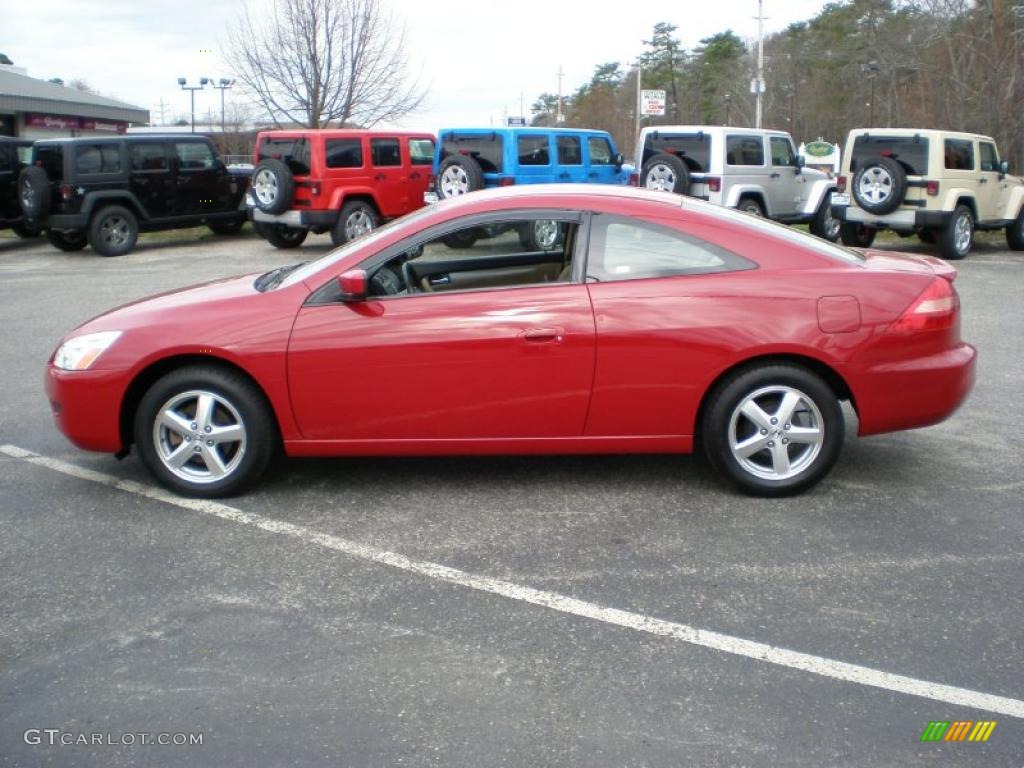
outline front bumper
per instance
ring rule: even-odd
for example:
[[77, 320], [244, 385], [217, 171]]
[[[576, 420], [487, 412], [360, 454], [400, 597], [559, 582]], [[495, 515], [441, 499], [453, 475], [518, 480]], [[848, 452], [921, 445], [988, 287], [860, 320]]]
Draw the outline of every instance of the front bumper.
[[51, 362], [47, 367], [45, 377], [45, 389], [56, 426], [74, 445], [87, 450], [116, 453], [124, 447], [120, 432], [120, 408], [125, 392], [125, 374], [120, 371], [99, 370], [67, 371], [54, 367]]

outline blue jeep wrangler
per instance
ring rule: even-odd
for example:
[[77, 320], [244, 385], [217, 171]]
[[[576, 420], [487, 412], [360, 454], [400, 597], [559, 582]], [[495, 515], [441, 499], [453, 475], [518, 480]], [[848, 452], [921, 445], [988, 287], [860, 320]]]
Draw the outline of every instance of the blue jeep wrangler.
[[623, 159], [609, 133], [604, 131], [561, 128], [478, 128], [474, 129], [441, 129], [435, 151], [433, 166], [434, 184], [424, 195], [427, 203], [481, 189], [515, 184], [574, 183], [628, 184], [632, 168], [623, 167]]

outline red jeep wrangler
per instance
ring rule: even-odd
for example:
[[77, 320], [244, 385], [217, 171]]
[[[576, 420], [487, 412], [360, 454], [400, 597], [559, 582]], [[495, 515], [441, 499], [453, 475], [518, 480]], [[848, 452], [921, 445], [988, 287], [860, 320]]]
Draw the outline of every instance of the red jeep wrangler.
[[380, 221], [398, 217], [421, 207], [431, 171], [435, 140], [432, 134], [388, 131], [313, 129], [263, 131], [257, 136], [251, 185], [247, 200], [249, 214], [258, 233], [279, 249], [299, 247], [311, 230], [315, 233], [330, 232], [334, 245], [341, 245], [375, 228]]

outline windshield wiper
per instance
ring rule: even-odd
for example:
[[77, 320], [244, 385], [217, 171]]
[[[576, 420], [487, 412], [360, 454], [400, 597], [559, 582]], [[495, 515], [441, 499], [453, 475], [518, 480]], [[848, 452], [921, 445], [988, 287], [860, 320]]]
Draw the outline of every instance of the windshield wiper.
[[283, 280], [286, 276], [296, 269], [302, 266], [306, 262], [299, 262], [294, 264], [282, 266], [265, 273], [256, 279], [254, 286], [258, 291], [263, 292], [277, 287]]

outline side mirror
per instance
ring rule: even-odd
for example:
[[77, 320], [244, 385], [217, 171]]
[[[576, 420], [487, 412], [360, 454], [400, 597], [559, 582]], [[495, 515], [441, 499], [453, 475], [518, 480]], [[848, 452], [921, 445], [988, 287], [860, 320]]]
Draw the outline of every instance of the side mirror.
[[1010, 169], [1008, 161], [1000, 161], [999, 168], [999, 172], [1001, 175], [1005, 175], [1009, 173]]
[[359, 269], [354, 269], [346, 272], [338, 277], [338, 283], [341, 294], [341, 301], [346, 302], [358, 302], [366, 300], [367, 290], [367, 274], [365, 270]]
[[801, 155], [796, 155], [794, 164], [797, 168], [801, 169], [805, 167], [806, 163], [806, 158]]
[[614, 164], [617, 170], [621, 170], [624, 163], [624, 158], [621, 153], [617, 153], [614, 157]]

